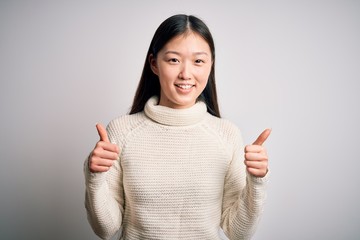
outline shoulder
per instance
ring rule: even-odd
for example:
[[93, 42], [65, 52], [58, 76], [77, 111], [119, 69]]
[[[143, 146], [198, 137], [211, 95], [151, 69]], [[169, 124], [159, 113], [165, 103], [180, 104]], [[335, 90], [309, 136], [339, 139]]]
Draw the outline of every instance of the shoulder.
[[223, 141], [228, 144], [237, 144], [242, 143], [241, 134], [240, 130], [237, 125], [236, 125], [231, 121], [227, 119], [221, 118], [216, 117], [210, 114], [209, 113], [206, 117], [206, 122], [205, 120], [206, 127], [216, 135]]
[[240, 131], [237, 125], [236, 125], [231, 121], [227, 119], [216, 117], [210, 114], [207, 114], [205, 123], [211, 128], [220, 133], [226, 135], [235, 135], [239, 134]]
[[130, 128], [139, 124], [140, 124], [146, 120], [145, 114], [143, 112], [139, 112], [134, 114], [128, 115], [130, 114], [120, 116], [110, 121], [110, 122], [107, 127], [110, 128], [119, 127], [124, 128], [122, 127]]
[[109, 140], [120, 145], [122, 141], [124, 141], [127, 136], [136, 129], [143, 125], [144, 125], [147, 120], [144, 113], [140, 112], [135, 114], [127, 115], [120, 116], [110, 121], [106, 129], [109, 135]]

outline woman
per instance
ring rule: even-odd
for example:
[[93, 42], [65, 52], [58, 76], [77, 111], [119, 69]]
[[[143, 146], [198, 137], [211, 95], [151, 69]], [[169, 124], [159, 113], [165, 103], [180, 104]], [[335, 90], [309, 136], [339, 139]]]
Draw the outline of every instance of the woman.
[[253, 144], [245, 147], [245, 152], [238, 128], [227, 120], [221, 119], [217, 101], [215, 81], [215, 49], [211, 34], [204, 22], [194, 16], [176, 15], [165, 20], [156, 31], [148, 51], [143, 71], [130, 114], [112, 120], [106, 130], [99, 124], [96, 125], [100, 138], [85, 164], [86, 186], [86, 206], [89, 221], [96, 234], [105, 240], [110, 238], [122, 227], [121, 239], [220, 239], [219, 232], [220, 226], [229, 239], [248, 239], [253, 235], [262, 209], [268, 162], [266, 151], [261, 145], [270, 134], [270, 130], [265, 130]]

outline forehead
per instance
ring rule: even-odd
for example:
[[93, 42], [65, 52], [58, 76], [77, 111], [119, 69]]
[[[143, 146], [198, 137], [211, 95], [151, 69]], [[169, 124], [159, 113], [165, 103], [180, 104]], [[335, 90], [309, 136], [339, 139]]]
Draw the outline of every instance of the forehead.
[[210, 49], [209, 45], [204, 38], [200, 35], [191, 31], [186, 33], [176, 36], [167, 42], [163, 48], [164, 52], [170, 51], [187, 52], [206, 52], [210, 55]]

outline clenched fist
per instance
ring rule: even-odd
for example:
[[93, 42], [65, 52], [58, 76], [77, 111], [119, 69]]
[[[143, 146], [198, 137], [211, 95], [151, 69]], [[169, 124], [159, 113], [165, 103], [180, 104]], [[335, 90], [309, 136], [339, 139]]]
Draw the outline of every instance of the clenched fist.
[[259, 177], [263, 177], [267, 174], [268, 170], [268, 156], [266, 150], [262, 145], [271, 133], [271, 129], [267, 129], [263, 131], [252, 145], [247, 145], [244, 150], [245, 152], [245, 160], [244, 162], [247, 168], [247, 171], [254, 176]]
[[106, 130], [101, 124], [97, 124], [96, 126], [100, 139], [91, 153], [89, 160], [89, 168], [91, 172], [104, 172], [108, 171], [113, 164], [115, 160], [118, 160], [119, 152], [120, 152], [118, 147], [116, 144], [110, 143]]

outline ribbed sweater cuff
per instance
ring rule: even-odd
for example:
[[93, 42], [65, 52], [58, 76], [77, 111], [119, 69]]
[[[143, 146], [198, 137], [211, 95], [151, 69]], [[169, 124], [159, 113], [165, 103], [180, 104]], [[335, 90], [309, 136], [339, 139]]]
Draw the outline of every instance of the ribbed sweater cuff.
[[263, 177], [256, 177], [252, 175], [249, 173], [247, 173], [248, 177], [248, 180], [252, 182], [253, 184], [258, 185], [262, 185], [267, 183], [269, 179], [270, 170], [268, 170], [267, 174]]
[[84, 163], [84, 168], [85, 182], [86, 186], [90, 188], [99, 188], [105, 180], [106, 172], [92, 173], [89, 168], [89, 156]]

